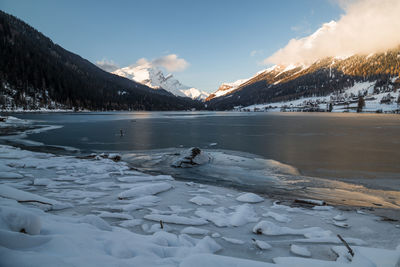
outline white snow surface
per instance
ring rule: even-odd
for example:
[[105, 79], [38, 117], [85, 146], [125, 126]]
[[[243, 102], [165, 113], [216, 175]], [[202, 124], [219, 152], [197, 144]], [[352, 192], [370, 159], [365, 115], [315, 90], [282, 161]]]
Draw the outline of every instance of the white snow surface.
[[123, 198], [129, 198], [143, 196], [150, 195], [154, 195], [168, 190], [172, 188], [171, 184], [164, 182], [159, 183], [145, 184], [140, 184], [126, 191], [121, 192], [118, 196], [122, 199]]
[[202, 196], [196, 196], [192, 198], [189, 201], [196, 204], [201, 206], [202, 205], [214, 205], [217, 203], [213, 200]]
[[209, 234], [210, 231], [208, 230], [190, 226], [191, 227], [186, 227], [179, 232], [183, 234], [202, 235], [206, 235]]
[[290, 222], [291, 220], [288, 216], [283, 214], [277, 213], [270, 211], [266, 212], [268, 213], [261, 214], [265, 217], [271, 217], [277, 221], [277, 222], [286, 223]]
[[200, 218], [193, 217], [191, 218], [180, 216], [175, 214], [169, 215], [154, 214], [144, 215], [144, 219], [156, 221], [160, 221], [168, 223], [184, 225], [203, 225], [209, 223], [205, 220]]
[[238, 239], [226, 237], [223, 237], [221, 238], [227, 242], [238, 245], [241, 245], [245, 243], [244, 241]]
[[261, 197], [253, 193], [245, 193], [236, 198], [237, 201], [242, 202], [252, 203], [256, 203], [264, 201], [265, 200]]
[[226, 209], [223, 207], [216, 208], [212, 211], [209, 211], [202, 208], [197, 209], [195, 213], [196, 215], [209, 221], [215, 224], [216, 226], [221, 227], [241, 226], [251, 222], [257, 222], [258, 218], [252, 206], [245, 204], [244, 205], [232, 207], [234, 211], [230, 212], [226, 212]]
[[257, 240], [252, 241], [254, 242], [254, 243], [259, 249], [264, 250], [268, 250], [272, 248], [272, 246], [266, 242], [265, 241]]
[[292, 244], [290, 248], [290, 250], [293, 254], [305, 257], [311, 257], [311, 252], [305, 247], [293, 244]]
[[[399, 246], [400, 232], [395, 223], [384, 221], [366, 211], [358, 213], [353, 210], [293, 208], [282, 204], [277, 204], [266, 198], [263, 202], [239, 204], [236, 198], [243, 194], [233, 189], [193, 183], [188, 186], [185, 182], [177, 181], [170, 177], [159, 177], [132, 171], [125, 162], [115, 162], [109, 159], [81, 159], [70, 156], [56, 156], [51, 154], [26, 151], [9, 146], [0, 145], [0, 171], [24, 174], [21, 178], [4, 177], [0, 179], [0, 266], [7, 266], [202, 266], [355, 266], [359, 267], [378, 266], [400, 266], [400, 250], [395, 248]], [[207, 190], [207, 198], [215, 200], [216, 205], [200, 207], [189, 200], [198, 195], [192, 191]], [[311, 253], [311, 258], [293, 257], [293, 245], [304, 247]], [[340, 234], [354, 249], [355, 255], [352, 261], [336, 234]], [[332, 224], [333, 218], [340, 219], [339, 213], [352, 228], [341, 228]], [[259, 219], [265, 214], [274, 219], [276, 223]], [[258, 228], [264, 235], [256, 234]], [[163, 229], [158, 222], [163, 221]]]
[[2, 224], [11, 231], [18, 232], [24, 232], [28, 234], [35, 235], [39, 234], [41, 229], [41, 222], [39, 217], [33, 213], [30, 212], [23, 209], [12, 207], [0, 207], [0, 223]]

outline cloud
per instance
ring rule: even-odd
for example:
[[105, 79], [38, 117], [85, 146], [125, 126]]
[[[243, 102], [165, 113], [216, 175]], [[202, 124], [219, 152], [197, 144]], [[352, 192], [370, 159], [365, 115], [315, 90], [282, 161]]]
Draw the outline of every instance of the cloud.
[[338, 5], [344, 9], [345, 13], [338, 21], [333, 21], [323, 24], [321, 28], [314, 33], [304, 38], [290, 40], [288, 44], [263, 61], [264, 64], [281, 64], [302, 63], [309, 64], [321, 58], [332, 56], [348, 56], [354, 54], [366, 54], [384, 51], [395, 47], [400, 44], [400, 0], [335, 0]]
[[260, 55], [263, 55], [264, 53], [264, 51], [262, 50], [254, 50], [250, 52], [250, 56], [253, 57]]
[[179, 57], [175, 54], [168, 54], [170, 55], [163, 56], [152, 60], [151, 64], [155, 66], [159, 66], [164, 67], [167, 71], [172, 72], [179, 72], [185, 70], [189, 65], [189, 64], [186, 60], [182, 58], [177, 58]]
[[145, 65], [149, 67], [151, 67], [151, 65], [152, 65], [150, 61], [149, 61], [145, 58], [139, 58], [141, 59], [137, 60], [135, 65], [137, 66], [141, 66]]
[[[177, 72], [184, 71], [190, 64], [184, 59], [179, 57], [175, 54], [170, 54], [168, 55], [159, 57], [152, 60], [151, 61], [145, 58], [141, 58], [137, 60], [135, 64], [131, 65], [134, 66], [157, 67], [162, 67], [171, 72]], [[112, 72], [120, 68], [115, 62], [111, 60], [104, 59], [100, 61], [96, 61], [96, 65], [106, 71]]]
[[102, 69], [108, 72], [112, 72], [118, 69], [119, 69], [119, 67], [116, 63], [111, 60], [104, 59], [100, 61], [96, 61], [96, 65]]
[[189, 65], [189, 64], [185, 59], [181, 58], [180, 58], [175, 54], [171, 54], [165, 56], [159, 57], [150, 61], [148, 59], [144, 58], [140, 58], [134, 65], [135, 66], [156, 67], [162, 67], [166, 69], [167, 71], [172, 72], [179, 72], [185, 70]]

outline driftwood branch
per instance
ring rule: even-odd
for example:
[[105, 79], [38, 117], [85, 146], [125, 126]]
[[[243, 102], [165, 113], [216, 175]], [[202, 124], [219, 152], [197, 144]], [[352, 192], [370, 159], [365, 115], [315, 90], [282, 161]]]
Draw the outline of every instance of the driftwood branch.
[[18, 203], [23, 203], [34, 202], [47, 205], [53, 205], [50, 203], [44, 202], [37, 200], [18, 200]]
[[346, 247], [347, 248], [349, 253], [350, 253], [353, 258], [354, 256], [354, 252], [346, 241], [338, 234], [337, 236]]
[[325, 206], [326, 204], [326, 202], [322, 200], [306, 199], [295, 199], [295, 201], [293, 202], [300, 204], [314, 205], [319, 206]]

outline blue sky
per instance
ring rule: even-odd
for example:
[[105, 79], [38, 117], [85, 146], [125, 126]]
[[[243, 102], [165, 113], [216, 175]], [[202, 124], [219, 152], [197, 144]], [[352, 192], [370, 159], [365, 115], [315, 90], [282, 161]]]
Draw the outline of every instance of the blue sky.
[[335, 0], [249, 0], [179, 1], [158, 0], [134, 1], [99, 1], [1, 0], [0, 9], [18, 17], [48, 36], [56, 43], [94, 63], [104, 59], [113, 61], [122, 67], [134, 64], [139, 58], [155, 59], [173, 53], [186, 60], [189, 64], [185, 70], [172, 73], [183, 83], [210, 92], [215, 91], [222, 82], [230, 82], [242, 78], [247, 78], [266, 67], [259, 63], [287, 44], [290, 39], [306, 36], [320, 27], [323, 23], [339, 19], [343, 12]]

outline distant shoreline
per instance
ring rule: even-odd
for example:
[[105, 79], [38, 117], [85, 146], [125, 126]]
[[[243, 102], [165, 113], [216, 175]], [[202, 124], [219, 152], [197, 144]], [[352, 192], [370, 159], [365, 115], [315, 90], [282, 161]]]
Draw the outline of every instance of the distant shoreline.
[[270, 110], [197, 110], [193, 111], [187, 110], [133, 110], [135, 111], [129, 110], [110, 110], [106, 111], [86, 110], [81, 110], [77, 111], [73, 110], [0, 110], [0, 114], [6, 114], [3, 116], [7, 116], [7, 114], [22, 114], [33, 113], [31, 114], [38, 113], [38, 114], [45, 113], [66, 113], [70, 114], [79, 113], [99, 113], [122, 112], [128, 112], [132, 113], [139, 112], [229, 112], [236, 113], [234, 112], [247, 113], [295, 113], [306, 114], [310, 113], [315, 114], [320, 114], [318, 113], [325, 114], [329, 113], [336, 114], [346, 113], [357, 114], [377, 114], [388, 115], [395, 114], [399, 115], [400, 112], [395, 111], [391, 112], [387, 111], [382, 112], [372, 111], [355, 112], [351, 111], [334, 111], [330, 112], [324, 111], [292, 111]]

